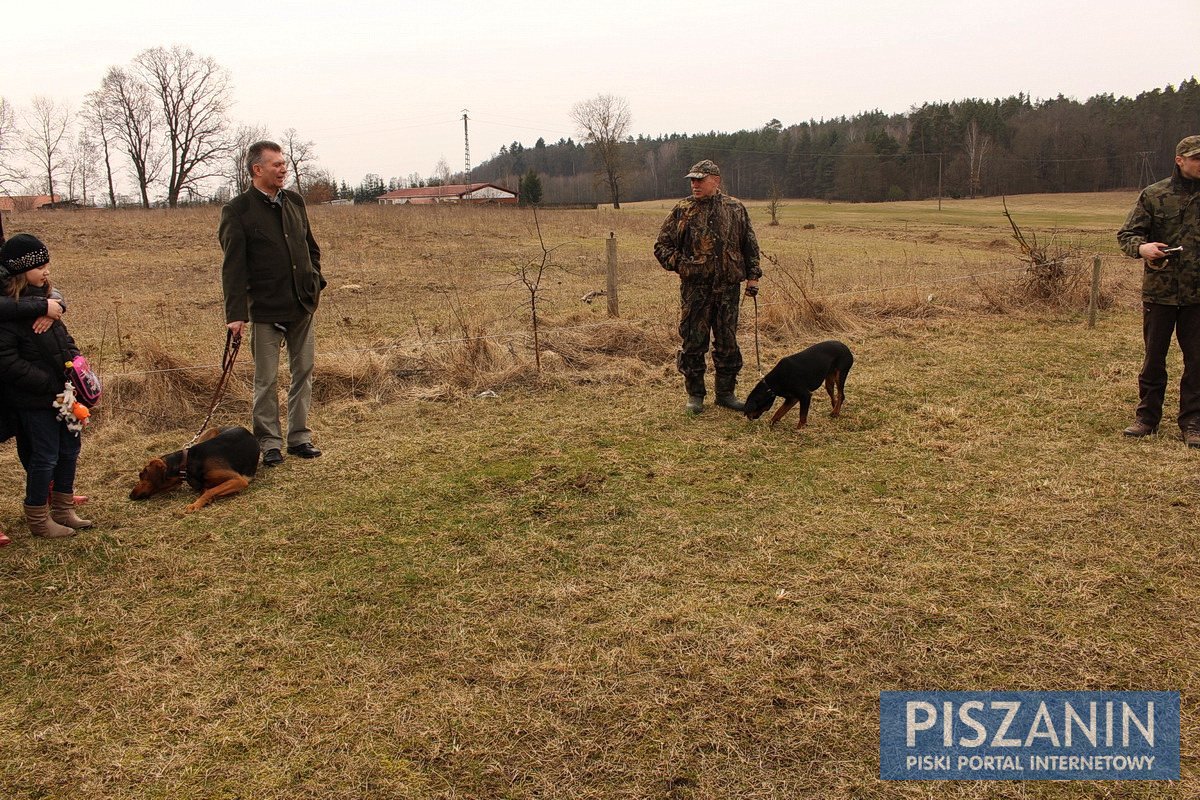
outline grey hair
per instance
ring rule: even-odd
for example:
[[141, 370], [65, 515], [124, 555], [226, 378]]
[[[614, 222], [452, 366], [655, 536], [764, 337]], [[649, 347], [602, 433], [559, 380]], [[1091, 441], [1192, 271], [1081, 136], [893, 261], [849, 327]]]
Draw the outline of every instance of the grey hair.
[[260, 140], [250, 145], [246, 153], [245, 164], [247, 170], [252, 179], [254, 176], [253, 167], [262, 161], [262, 155], [264, 151], [282, 152], [280, 145], [272, 141], [266, 140]]

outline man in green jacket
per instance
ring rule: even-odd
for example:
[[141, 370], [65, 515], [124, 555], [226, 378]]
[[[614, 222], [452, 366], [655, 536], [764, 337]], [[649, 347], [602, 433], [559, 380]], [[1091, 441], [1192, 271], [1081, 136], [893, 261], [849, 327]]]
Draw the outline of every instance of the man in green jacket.
[[1145, 358], [1139, 377], [1139, 402], [1134, 423], [1124, 430], [1124, 435], [1138, 438], [1154, 434], [1160, 424], [1167, 379], [1166, 358], [1173, 332], [1177, 336], [1184, 361], [1178, 422], [1188, 448], [1200, 448], [1200, 134], [1183, 138], [1177, 146], [1173, 176], [1144, 188], [1117, 237], [1124, 254], [1144, 261], [1142, 297]]
[[253, 430], [263, 452], [263, 465], [275, 466], [283, 462], [284, 439], [280, 430], [277, 379], [281, 346], [287, 345], [291, 381], [288, 396], [287, 453], [304, 458], [315, 458], [322, 454], [314, 445], [307, 419], [310, 408], [315, 344], [312, 325], [321, 290], [327, 285], [320, 271], [320, 251], [310, 229], [304, 202], [299, 194], [283, 188], [287, 178], [287, 161], [278, 143], [260, 140], [249, 147], [245, 163], [252, 179], [252, 187], [223, 206], [218, 234], [224, 255], [222, 272], [227, 327], [239, 337], [249, 324], [255, 371], [254, 383]]
[[692, 414], [703, 412], [705, 361], [711, 334], [717, 405], [740, 412], [744, 406], [733, 393], [743, 361], [736, 339], [741, 283], [745, 279], [747, 296], [756, 296], [761, 275], [759, 246], [746, 209], [740, 201], [721, 192], [720, 167], [709, 159], [694, 164], [687, 176], [691, 184], [691, 196], [678, 202], [664, 223], [655, 244], [654, 253], [662, 267], [679, 275], [681, 296], [680, 345], [676, 366], [684, 378], [688, 398], [686, 409]]

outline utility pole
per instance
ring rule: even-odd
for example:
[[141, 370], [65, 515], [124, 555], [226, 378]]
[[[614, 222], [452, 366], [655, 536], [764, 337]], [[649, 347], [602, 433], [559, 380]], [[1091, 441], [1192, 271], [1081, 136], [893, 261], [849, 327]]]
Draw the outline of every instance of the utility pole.
[[1149, 158], [1153, 151], [1138, 151], [1139, 161], [1139, 187], [1145, 187], [1155, 182], [1155, 180]]
[[462, 117], [464, 125], [465, 164], [465, 169], [464, 178], [469, 192], [471, 182], [470, 178], [471, 164], [469, 145], [468, 114], [468, 109], [463, 109]]
[[943, 162], [942, 157], [942, 153], [938, 153], [938, 187], [937, 191], [938, 197], [938, 207], [939, 213], [942, 209], [942, 168]]

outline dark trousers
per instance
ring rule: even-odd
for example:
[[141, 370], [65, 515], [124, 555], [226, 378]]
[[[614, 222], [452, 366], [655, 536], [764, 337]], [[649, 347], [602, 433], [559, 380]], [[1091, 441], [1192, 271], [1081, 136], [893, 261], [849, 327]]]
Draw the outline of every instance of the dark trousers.
[[713, 363], [717, 376], [717, 391], [732, 391], [743, 362], [736, 338], [739, 311], [740, 285], [715, 287], [681, 280], [681, 316], [679, 328], [681, 344], [677, 357], [677, 367], [688, 383], [689, 393], [703, 395], [703, 379], [705, 371], [705, 355], [709, 347], [711, 333]]
[[1183, 374], [1180, 383], [1180, 404], [1178, 422], [1181, 429], [1186, 430], [1192, 426], [1200, 426], [1200, 305], [1179, 306], [1143, 303], [1143, 331], [1145, 347], [1145, 358], [1139, 377], [1139, 403], [1136, 414], [1138, 420], [1150, 426], [1158, 426], [1162, 417], [1162, 410], [1167, 382], [1166, 360], [1173, 332], [1177, 339], [1184, 359]]
[[56, 492], [73, 493], [77, 461], [81, 447], [81, 435], [68, 429], [65, 422], [61, 421], [55, 408], [33, 410], [18, 410], [16, 414], [19, 421], [18, 442], [18, 455], [26, 472], [26, 505], [37, 506], [46, 504], [52, 480]]

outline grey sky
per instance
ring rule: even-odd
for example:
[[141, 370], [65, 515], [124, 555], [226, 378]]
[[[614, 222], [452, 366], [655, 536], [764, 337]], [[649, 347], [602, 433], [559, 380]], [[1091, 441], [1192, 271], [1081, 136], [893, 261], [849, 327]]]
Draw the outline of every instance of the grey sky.
[[833, 2], [609, 1], [411, 2], [278, 2], [270, 5], [222, 0], [169, 7], [163, 1], [19, 2], [0, 12], [5, 32], [0, 94], [21, 110], [39, 93], [77, 107], [110, 65], [126, 63], [144, 48], [180, 43], [213, 57], [233, 74], [235, 121], [265, 125], [275, 134], [290, 126], [315, 143], [321, 166], [353, 185], [368, 171], [384, 176], [429, 175], [443, 155], [453, 171], [463, 167], [462, 109], [470, 110], [472, 163], [479, 164], [506, 143], [575, 135], [568, 114], [574, 102], [602, 93], [625, 96], [633, 112], [633, 133], [693, 132], [757, 127], [774, 116], [786, 124], [877, 109], [896, 113], [923, 102], [1027, 93], [1037, 99], [1063, 94], [1081, 99], [1099, 93], [1130, 94], [1178, 82], [1197, 73], [1194, 48], [1171, 40], [1190, 20], [1186, 2], [1028, 2], [887, 2], [876, 0]]

